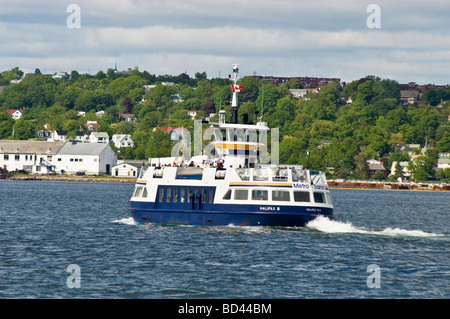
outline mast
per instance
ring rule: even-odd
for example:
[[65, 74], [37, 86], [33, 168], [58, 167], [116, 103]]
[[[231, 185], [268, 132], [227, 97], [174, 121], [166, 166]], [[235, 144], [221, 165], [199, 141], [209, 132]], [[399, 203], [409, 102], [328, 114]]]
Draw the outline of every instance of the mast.
[[231, 110], [231, 123], [236, 124], [238, 123], [238, 109], [239, 105], [238, 104], [238, 92], [240, 92], [241, 87], [237, 85], [237, 76], [239, 71], [238, 66], [238, 64], [233, 64], [233, 76], [232, 93], [233, 91]]

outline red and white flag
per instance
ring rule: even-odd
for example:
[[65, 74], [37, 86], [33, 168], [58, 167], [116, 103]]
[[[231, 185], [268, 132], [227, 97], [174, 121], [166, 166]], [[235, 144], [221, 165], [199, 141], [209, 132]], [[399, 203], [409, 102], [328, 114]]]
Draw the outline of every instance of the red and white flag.
[[236, 85], [232, 84], [232, 90], [233, 94], [235, 92], [240, 92], [242, 90], [242, 86], [238, 85]]

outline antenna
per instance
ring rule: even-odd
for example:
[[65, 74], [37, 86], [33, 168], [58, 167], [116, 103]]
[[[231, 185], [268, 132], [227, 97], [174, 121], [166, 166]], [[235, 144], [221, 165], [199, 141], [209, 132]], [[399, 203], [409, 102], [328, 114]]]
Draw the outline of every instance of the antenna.
[[261, 110], [261, 115], [262, 116], [258, 117], [258, 122], [261, 122], [263, 117], [263, 111], [264, 95], [264, 89], [262, 89], [262, 95]]

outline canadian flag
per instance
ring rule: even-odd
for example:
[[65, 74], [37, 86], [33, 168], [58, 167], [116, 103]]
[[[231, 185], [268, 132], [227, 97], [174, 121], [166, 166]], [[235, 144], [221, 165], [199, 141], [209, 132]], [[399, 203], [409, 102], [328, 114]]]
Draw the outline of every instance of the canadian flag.
[[238, 85], [236, 85], [232, 84], [232, 90], [233, 94], [235, 92], [240, 92], [242, 90], [242, 86]]

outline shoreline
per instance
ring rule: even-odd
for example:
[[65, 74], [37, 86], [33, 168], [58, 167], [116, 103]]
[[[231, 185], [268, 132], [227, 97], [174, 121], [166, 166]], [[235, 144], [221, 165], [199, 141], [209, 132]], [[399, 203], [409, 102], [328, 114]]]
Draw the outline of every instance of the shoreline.
[[89, 176], [63, 175], [32, 175], [28, 175], [12, 176], [4, 178], [4, 180], [33, 181], [64, 181], [87, 182], [101, 182], [124, 183], [135, 183], [137, 178], [126, 178], [106, 176], [93, 176], [87, 175]]
[[392, 182], [370, 181], [354, 181], [332, 180], [327, 180], [329, 189], [354, 189], [377, 190], [397, 190], [420, 191], [450, 191], [450, 184], [444, 183], [429, 183], [423, 182], [419, 183], [411, 182]]
[[[328, 188], [333, 189], [353, 189], [376, 190], [399, 190], [422, 191], [450, 191], [450, 184], [444, 183], [430, 183], [400, 182], [363, 181], [328, 180]], [[100, 182], [123, 183], [135, 183], [138, 178], [132, 177], [128, 178], [124, 177], [100, 176], [91, 176], [61, 175], [33, 175], [29, 175], [9, 176], [5, 176], [4, 180], [40, 181], [64, 181], [87, 182]]]

